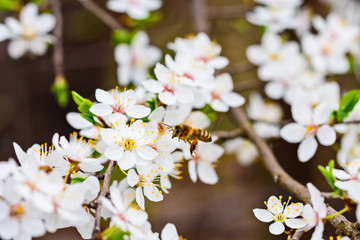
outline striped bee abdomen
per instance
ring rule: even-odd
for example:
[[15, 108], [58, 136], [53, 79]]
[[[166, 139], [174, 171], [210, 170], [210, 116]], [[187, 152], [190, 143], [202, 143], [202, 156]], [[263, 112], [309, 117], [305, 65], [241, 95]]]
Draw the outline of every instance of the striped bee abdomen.
[[211, 142], [212, 140], [210, 133], [208, 131], [201, 129], [196, 129], [197, 134], [196, 134], [199, 140], [205, 142]]

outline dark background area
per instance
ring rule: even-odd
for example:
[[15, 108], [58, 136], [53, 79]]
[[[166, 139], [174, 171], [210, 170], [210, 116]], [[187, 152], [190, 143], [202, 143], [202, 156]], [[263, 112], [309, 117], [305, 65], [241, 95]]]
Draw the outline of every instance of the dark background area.
[[[271, 195], [282, 195], [286, 200], [289, 194], [274, 183], [260, 162], [248, 167], [243, 167], [238, 164], [233, 156], [225, 156], [220, 161], [217, 170], [220, 179], [218, 184], [211, 186], [198, 182], [194, 184], [190, 180], [185, 165], [183, 181], [173, 180], [173, 187], [160, 203], [147, 203], [147, 208], [154, 231], [160, 231], [167, 222], [175, 223], [179, 233], [190, 240], [243, 239], [285, 239], [286, 235], [274, 236], [268, 232], [268, 224], [262, 223], [255, 218], [252, 212], [252, 208], [265, 208], [263, 203]], [[0, 86], [0, 154], [2, 161], [15, 156], [12, 143], [16, 142], [25, 150], [35, 143], [50, 143], [54, 132], [66, 136], [74, 130], [67, 123], [65, 117], [66, 113], [77, 110], [72, 100], [66, 108], [59, 108], [50, 92], [50, 86], [54, 79], [51, 47], [45, 56], [30, 59], [26, 57], [19, 60], [11, 60], [7, 53], [7, 43], [3, 41], [0, 45], [0, 71], [1, 75]], [[116, 64], [113, 57], [114, 51], [109, 41], [111, 32], [107, 27], [76, 1], [63, 0], [64, 26], [65, 72], [71, 89], [94, 101], [95, 88], [109, 89], [117, 85]], [[230, 59], [231, 64], [246, 61], [245, 52], [246, 47], [260, 42], [261, 34], [260, 29], [247, 23], [242, 15], [236, 18], [229, 17], [211, 22], [211, 38], [217, 40], [223, 47], [222, 55]], [[194, 31], [190, 0], [163, 0], [164, 4], [162, 9], [163, 19], [157, 24], [146, 29], [150, 37], [152, 45], [156, 45], [166, 52], [166, 43]], [[331, 159], [335, 158], [335, 152], [328, 148], [320, 147], [315, 157], [307, 163], [303, 164], [298, 161], [296, 155], [297, 145], [278, 140], [271, 144], [282, 166], [296, 179], [304, 184], [310, 181], [324, 191], [330, 190], [317, 169], [318, 164], [325, 165]], [[211, 6], [223, 5], [238, 6], [241, 12], [252, 8], [254, 4], [251, 0], [213, 0], [208, 2]], [[67, 229], [46, 235], [41, 239], [80, 239], [80, 235], [74, 230]], [[236, 126], [230, 115], [222, 114], [209, 130], [230, 129]], [[242, 81], [256, 80], [256, 69], [232, 75], [236, 84]], [[357, 86], [351, 74], [341, 78], [341, 84], [348, 88]], [[307, 232], [302, 239], [310, 239], [311, 234]], [[308, 1], [318, 9], [318, 2]], [[1, 13], [0, 18], [2, 20], [9, 14]], [[341, 209], [342, 205], [338, 203], [334, 208]], [[97, 1], [100, 5], [104, 6], [105, 1]], [[248, 96], [248, 90], [240, 93]], [[285, 117], [289, 117], [288, 106]], [[113, 13], [114, 17], [119, 18], [119, 14]], [[328, 228], [334, 233], [331, 226], [327, 224]]]

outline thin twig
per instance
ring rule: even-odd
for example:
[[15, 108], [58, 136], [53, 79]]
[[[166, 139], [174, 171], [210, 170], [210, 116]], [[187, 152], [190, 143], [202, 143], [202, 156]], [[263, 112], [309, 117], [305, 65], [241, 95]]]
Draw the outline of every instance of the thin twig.
[[212, 134], [210, 135], [215, 136], [222, 140], [232, 139], [243, 135], [244, 133], [243, 129], [239, 128], [238, 128], [231, 131], [215, 131], [210, 133]]
[[240, 61], [240, 62], [232, 64], [227, 67], [223, 70], [220, 72], [226, 72], [233, 75], [236, 74], [237, 74], [250, 71], [255, 69], [258, 67], [252, 64], [247, 61]]
[[195, 31], [198, 32], [208, 32], [209, 26], [207, 21], [206, 10], [206, 0], [192, 0], [192, 10], [194, 19]]
[[102, 203], [99, 199], [100, 197], [104, 197], [108, 194], [109, 190], [111, 176], [114, 169], [115, 163], [114, 161], [110, 161], [107, 169], [105, 173], [104, 181], [103, 182], [102, 189], [99, 196], [97, 201], [96, 202], [97, 206], [96, 208], [95, 219], [95, 223], [93, 233], [93, 239], [101, 239], [100, 236], [101, 231], [100, 226], [101, 215]]
[[250, 79], [248, 80], [243, 80], [239, 81], [234, 84], [234, 91], [237, 92], [251, 91], [256, 90], [262, 89], [264, 87], [265, 83], [260, 81], [256, 79]]
[[61, 1], [59, 0], [51, 0], [51, 4], [52, 10], [56, 19], [56, 25], [54, 29], [53, 33], [56, 38], [56, 41], [54, 45], [53, 57], [54, 71], [56, 76], [55, 80], [65, 79], [64, 78], [64, 62], [63, 41], [63, 16], [61, 10]]
[[122, 27], [118, 21], [116, 20], [108, 13], [91, 0], [79, 0], [79, 1], [85, 8], [91, 12], [103, 22], [110, 28], [113, 30], [117, 30], [122, 28]]
[[296, 231], [295, 234], [288, 240], [300, 240], [300, 239], [302, 236], [304, 232], [305, 231]]
[[[275, 183], [277, 183], [295, 195], [297, 198], [306, 203], [311, 203], [310, 194], [306, 187], [301, 184], [294, 179], [281, 167], [272, 151], [268, 145], [263, 139], [258, 136], [252, 127], [250, 122], [246, 114], [243, 109], [238, 108], [231, 110], [235, 118], [238, 123], [244, 130], [250, 139], [254, 142], [258, 149], [262, 157], [263, 162], [266, 168], [272, 176]], [[347, 220], [343, 215], [339, 215], [335, 217], [328, 220], [336, 229], [336, 233], [352, 237], [352, 239], [360, 239], [360, 232], [356, 225]], [[328, 215], [338, 212], [331, 207], [327, 206]]]

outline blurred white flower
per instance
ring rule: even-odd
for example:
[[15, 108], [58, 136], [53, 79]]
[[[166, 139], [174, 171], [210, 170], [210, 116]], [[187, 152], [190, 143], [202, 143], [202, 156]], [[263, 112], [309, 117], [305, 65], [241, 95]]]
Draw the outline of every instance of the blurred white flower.
[[250, 140], [239, 137], [238, 138], [232, 139], [225, 142], [224, 145], [226, 153], [233, 154], [237, 155], [236, 156], [237, 161], [243, 166], [248, 166], [252, 164], [255, 161], [259, 154], [257, 149], [256, 147]]
[[139, 31], [134, 37], [130, 45], [122, 44], [118, 45], [115, 49], [115, 58], [118, 65], [118, 80], [120, 85], [123, 86], [127, 85], [131, 82], [133, 82], [137, 85], [144, 81], [148, 79], [148, 69], [161, 59], [161, 51], [159, 48], [149, 45], [149, 38], [145, 31]]
[[162, 5], [162, 1], [160, 0], [109, 0], [107, 3], [107, 7], [111, 10], [117, 12], [123, 13], [124, 12], [128, 14], [131, 18], [138, 19], [143, 19], [148, 17], [149, 16], [149, 12], [152, 11], [159, 9]]
[[38, 12], [39, 10], [36, 4], [30, 3], [25, 5], [20, 13], [19, 20], [12, 17], [7, 17], [5, 20], [5, 24], [0, 24], [0, 41], [10, 39], [10, 42], [8, 46], [8, 52], [11, 58], [15, 59], [19, 58], [27, 52], [29, 52], [35, 55], [44, 55], [46, 51], [48, 44], [54, 42], [54, 37], [48, 33], [54, 29], [56, 22], [55, 17], [51, 14], [43, 14], [39, 15]]
[[326, 103], [323, 103], [319, 105], [313, 110], [309, 104], [305, 102], [294, 102], [291, 107], [292, 115], [296, 123], [290, 123], [286, 125], [282, 128], [280, 132], [280, 136], [287, 141], [291, 143], [296, 143], [301, 142], [297, 151], [299, 160], [302, 162], [306, 162], [313, 157], [317, 149], [318, 145], [317, 141], [315, 139], [315, 135], [321, 144], [325, 146], [329, 146], [333, 144], [336, 140], [336, 133], [333, 127], [329, 126], [327, 122], [333, 109]]

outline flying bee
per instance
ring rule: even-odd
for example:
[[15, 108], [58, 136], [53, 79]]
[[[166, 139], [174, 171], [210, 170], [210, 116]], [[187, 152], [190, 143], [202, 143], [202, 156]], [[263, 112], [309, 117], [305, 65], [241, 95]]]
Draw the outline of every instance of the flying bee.
[[186, 142], [190, 144], [190, 153], [192, 157], [195, 150], [199, 140], [203, 142], [211, 142], [212, 140], [210, 133], [205, 130], [197, 128], [192, 128], [191, 126], [183, 124], [180, 124], [173, 127], [166, 125], [171, 129], [172, 133], [173, 131], [172, 138], [177, 137], [179, 138], [179, 141], [182, 140], [186, 143]]

